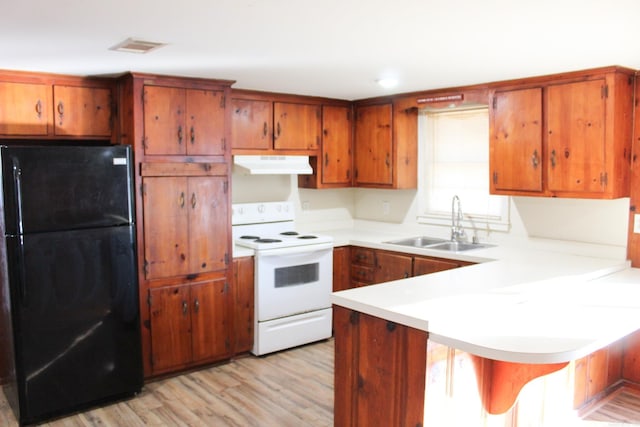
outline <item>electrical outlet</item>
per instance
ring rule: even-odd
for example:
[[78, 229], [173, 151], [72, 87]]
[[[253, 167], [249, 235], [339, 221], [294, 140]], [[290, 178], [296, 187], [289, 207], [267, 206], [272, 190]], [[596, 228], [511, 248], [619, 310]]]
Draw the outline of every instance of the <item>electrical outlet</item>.
[[637, 234], [640, 234], [640, 214], [634, 214], [634, 223], [633, 232]]
[[390, 214], [390, 203], [387, 201], [383, 201], [382, 206], [382, 212], [385, 216]]

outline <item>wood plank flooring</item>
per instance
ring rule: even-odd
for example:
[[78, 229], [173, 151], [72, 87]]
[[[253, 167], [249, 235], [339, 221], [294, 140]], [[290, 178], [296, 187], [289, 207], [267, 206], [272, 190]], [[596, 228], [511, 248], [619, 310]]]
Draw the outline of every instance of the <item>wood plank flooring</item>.
[[[244, 357], [225, 364], [146, 384], [141, 394], [135, 398], [42, 424], [41, 427], [113, 427], [160, 426], [281, 427], [324, 427], [333, 426], [333, 339], [261, 357]], [[570, 425], [581, 427], [616, 427], [640, 425], [640, 391], [622, 388], [595, 406], [581, 421]], [[14, 427], [18, 425], [2, 393], [0, 393], [0, 427]]]

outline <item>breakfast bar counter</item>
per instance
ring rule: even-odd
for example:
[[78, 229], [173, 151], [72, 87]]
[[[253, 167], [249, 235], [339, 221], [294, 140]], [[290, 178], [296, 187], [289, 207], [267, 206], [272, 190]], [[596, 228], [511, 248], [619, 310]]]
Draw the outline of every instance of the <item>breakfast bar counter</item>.
[[[522, 387], [530, 380], [563, 368], [570, 362], [585, 357], [618, 341], [640, 329], [640, 270], [629, 268], [626, 261], [539, 251], [509, 251], [502, 247], [477, 251], [488, 261], [462, 268], [334, 293], [332, 297], [335, 313], [336, 359], [336, 425], [362, 425], [363, 417], [376, 417], [394, 425], [421, 425], [424, 413], [426, 341], [444, 345], [469, 353], [474, 361], [479, 384], [483, 384], [482, 401], [488, 413], [503, 413], [513, 405]], [[375, 393], [386, 395], [391, 390], [397, 399], [377, 398]]]

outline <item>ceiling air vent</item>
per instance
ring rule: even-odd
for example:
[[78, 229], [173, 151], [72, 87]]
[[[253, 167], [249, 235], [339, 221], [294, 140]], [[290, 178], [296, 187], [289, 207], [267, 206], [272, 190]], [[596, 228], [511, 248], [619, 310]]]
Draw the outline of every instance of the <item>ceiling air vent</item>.
[[139, 54], [147, 53], [158, 48], [162, 47], [166, 45], [166, 43], [153, 42], [130, 38], [129, 38], [124, 41], [110, 48], [110, 50], [133, 53], [141, 53]]

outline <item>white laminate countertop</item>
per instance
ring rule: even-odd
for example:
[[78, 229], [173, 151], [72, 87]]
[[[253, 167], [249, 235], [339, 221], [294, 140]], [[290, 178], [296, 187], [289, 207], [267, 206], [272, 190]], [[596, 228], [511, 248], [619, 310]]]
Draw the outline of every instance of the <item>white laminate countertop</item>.
[[[398, 251], [481, 262], [475, 265], [437, 273], [332, 293], [332, 303], [428, 332], [430, 340], [490, 359], [533, 364], [566, 362], [583, 357], [635, 331], [640, 329], [640, 269], [629, 268], [628, 262], [619, 259], [569, 254], [555, 251], [502, 246], [457, 253], [421, 249], [415, 250], [395, 247]], [[382, 249], [391, 249], [382, 241], [356, 233], [343, 242], [336, 239], [337, 243], [359, 245]]]

